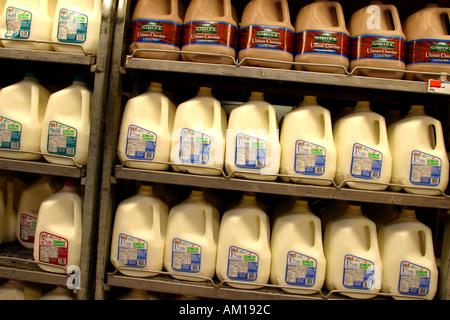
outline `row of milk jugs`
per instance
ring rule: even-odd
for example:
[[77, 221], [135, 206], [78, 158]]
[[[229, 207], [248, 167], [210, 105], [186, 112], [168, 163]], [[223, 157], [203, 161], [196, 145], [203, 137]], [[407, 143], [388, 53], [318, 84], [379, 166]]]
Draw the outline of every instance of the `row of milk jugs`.
[[23, 80], [3, 88], [0, 91], [0, 157], [13, 159], [28, 160], [40, 160], [43, 156], [50, 163], [66, 165], [86, 165], [88, 156], [92, 102], [92, 92], [83, 78], [75, 77], [71, 85], [56, 92], [51, 93], [42, 85], [34, 74], [28, 72]]
[[176, 107], [162, 91], [161, 83], [152, 83], [148, 91], [129, 100], [125, 106], [118, 144], [118, 155], [121, 162], [130, 167], [154, 170], [167, 170], [169, 160], [174, 170], [195, 174], [220, 175], [223, 169], [232, 177], [274, 181], [280, 173], [282, 180], [300, 183], [320, 185], [341, 184], [360, 189], [385, 190], [392, 181], [391, 188], [401, 190], [400, 186], [406, 186], [405, 190], [410, 193], [439, 194], [445, 190], [448, 182], [448, 162], [441, 123], [425, 114], [423, 106], [412, 106], [409, 115], [387, 127], [384, 117], [370, 110], [369, 102], [359, 101], [354, 111], [336, 121], [333, 127], [329, 110], [317, 104], [316, 97], [306, 96], [302, 103], [284, 116], [280, 134], [275, 107], [264, 99], [263, 92], [253, 92], [248, 102], [232, 110], [228, 119], [219, 101], [212, 95], [211, 88], [201, 87], [197, 96], [182, 103]]
[[90, 53], [97, 55], [100, 31], [102, 8], [103, 0], [97, 0], [1, 0], [0, 5], [1, 14], [0, 31], [1, 45], [6, 48], [52, 51], [74, 53]]
[[[186, 11], [180, 0], [169, 1], [161, 0], [152, 2], [139, 0], [134, 10], [132, 20], [130, 52], [140, 49], [161, 49], [166, 51], [141, 51], [134, 53], [137, 57], [178, 60], [181, 51], [183, 60], [199, 62], [232, 64], [236, 53], [241, 63], [255, 66], [290, 69], [293, 61], [300, 63], [295, 65], [295, 69], [322, 72], [345, 73], [348, 68], [356, 74], [371, 76], [393, 78], [403, 78], [403, 70], [433, 72], [448, 72], [449, 55], [447, 49], [449, 38], [446, 25], [450, 9], [431, 4], [409, 16], [402, 25], [397, 8], [391, 4], [384, 4], [380, 1], [372, 1], [354, 13], [347, 26], [342, 7], [339, 2], [319, 0], [303, 6], [296, 16], [295, 29], [291, 22], [288, 0], [253, 0], [248, 2], [244, 9], [240, 23], [230, 0], [191, 0]], [[426, 79], [425, 75], [418, 73], [407, 73], [406, 77], [410, 79]], [[396, 69], [399, 71], [385, 70], [381, 71], [373, 68]]]
[[257, 289], [269, 283], [280, 286], [286, 292], [298, 294], [315, 294], [325, 285], [328, 290], [337, 290], [353, 298], [364, 299], [373, 297], [381, 292], [394, 295], [396, 299], [407, 298], [432, 299], [436, 293], [438, 272], [434, 255], [432, 235], [428, 227], [416, 219], [414, 210], [403, 208], [401, 213], [381, 225], [378, 231], [374, 222], [362, 214], [361, 206], [357, 204], [348, 204], [344, 211], [327, 222], [323, 235], [321, 219], [310, 211], [307, 200], [292, 199], [277, 206], [273, 213], [271, 225], [265, 208], [253, 194], [245, 193], [241, 199], [228, 207], [221, 218], [219, 211], [204, 191], [193, 189], [189, 197], [170, 208], [153, 193], [152, 186], [142, 184], [136, 194], [124, 200], [118, 205], [114, 221], [111, 244], [110, 260], [114, 267], [124, 275], [138, 277], [150, 277], [166, 271], [175, 279], [202, 282], [215, 277], [235, 288]]
[[72, 181], [65, 181], [62, 185], [57, 180], [50, 176], [44, 175], [29, 184], [14, 175], [1, 175], [2, 189], [0, 193], [0, 243], [9, 243], [17, 241], [26, 248], [33, 250], [33, 260], [43, 263], [38, 264], [43, 270], [56, 273], [66, 273], [67, 268], [74, 266], [80, 267], [81, 252], [82, 222], [82, 212], [83, 198], [76, 183]]

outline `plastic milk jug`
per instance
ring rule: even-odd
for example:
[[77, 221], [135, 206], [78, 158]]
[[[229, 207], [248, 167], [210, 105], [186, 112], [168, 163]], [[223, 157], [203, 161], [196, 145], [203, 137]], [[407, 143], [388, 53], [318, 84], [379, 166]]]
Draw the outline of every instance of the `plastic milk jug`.
[[[439, 195], [446, 190], [448, 182], [449, 170], [449, 165], [442, 126], [440, 121], [429, 116], [427, 116], [422, 105], [412, 105], [408, 114], [400, 120], [391, 125], [388, 129], [389, 144], [391, 148], [393, 160], [392, 179], [392, 184], [398, 184], [405, 186], [405, 190], [409, 193], [431, 195]], [[398, 187], [390, 187], [395, 191], [402, 190]]]
[[279, 134], [277, 116], [274, 106], [264, 100], [263, 92], [252, 92], [249, 101], [231, 111], [229, 121], [226, 137], [226, 155], [225, 166], [226, 172], [229, 176], [236, 170], [235, 177], [258, 180], [266, 180], [271, 181], [276, 180], [280, 165], [281, 150], [279, 138]]
[[270, 229], [269, 218], [262, 208], [258, 206], [254, 195], [244, 194], [240, 203], [226, 211], [222, 218], [220, 226], [216, 267], [216, 274], [220, 281], [226, 280], [230, 286], [237, 288], [256, 289], [261, 287], [269, 281], [271, 262], [270, 235]]
[[328, 222], [324, 235], [324, 251], [327, 262], [325, 282], [327, 290], [344, 290], [341, 293], [350, 297], [360, 299], [365, 299], [372, 298], [380, 291], [382, 279], [383, 268], [379, 251], [376, 226], [373, 222], [362, 214], [360, 205], [350, 204], [346, 212], [341, 216]]
[[110, 261], [117, 268], [125, 268], [118, 271], [125, 275], [139, 277], [148, 277], [157, 275], [157, 273], [148, 271], [161, 271], [163, 267], [163, 261], [166, 229], [168, 213], [169, 211], [167, 205], [153, 194], [152, 186], [145, 185], [141, 185], [137, 193], [133, 196], [123, 201], [118, 205], [114, 222], [112, 237]]
[[92, 92], [83, 80], [75, 78], [72, 85], [66, 88], [52, 94], [49, 98], [42, 125], [42, 131], [40, 145], [45, 159], [50, 163], [66, 165], [86, 165], [88, 157], [92, 104]]
[[21, 194], [26, 186], [25, 181], [13, 174], [9, 172], [1, 175], [0, 178], [0, 188], [3, 194], [4, 204], [4, 232], [3, 243], [10, 243], [16, 241], [16, 224], [18, 208], [20, 200]]
[[[361, 75], [386, 78], [401, 79], [403, 76], [405, 68], [406, 48], [406, 43], [397, 9], [394, 5], [382, 4], [381, 1], [372, 1], [369, 5], [355, 12], [349, 21], [348, 28], [352, 39], [351, 44], [352, 55], [349, 70], [352, 71], [358, 67], [354, 72], [355, 75]], [[387, 71], [372, 69], [368, 68], [376, 68], [395, 69], [400, 71]]]
[[[0, 37], [13, 40], [2, 40], [2, 45], [7, 48], [21, 49], [53, 51], [53, 46], [49, 43], [36, 43], [31, 40], [51, 41], [51, 32], [56, 0], [7, 0], [4, 6], [0, 26]], [[13, 41], [15, 40], [27, 40], [25, 41]]]
[[42, 295], [42, 289], [36, 285], [21, 281], [12, 279], [9, 279], [8, 281], [0, 286], [0, 300], [38, 300]]
[[292, 293], [307, 294], [311, 294], [321, 289], [325, 281], [326, 261], [323, 250], [321, 224], [320, 219], [311, 212], [308, 207], [308, 202], [304, 200], [297, 200], [294, 205], [275, 219], [272, 229], [271, 243], [272, 261], [270, 278], [270, 282], [277, 285], [288, 286], [289, 288], [282, 287], [282, 290]]
[[194, 281], [205, 281], [207, 278], [212, 279], [215, 274], [217, 245], [219, 230], [219, 211], [211, 204], [205, 200], [203, 191], [193, 190], [189, 198], [178, 204], [170, 210], [166, 235], [166, 242], [164, 258], [164, 267], [175, 279]]
[[316, 97], [312, 96], [305, 96], [304, 100], [299, 106], [285, 115], [281, 129], [280, 139], [281, 149], [281, 155], [280, 174], [294, 176], [296, 177], [282, 178], [282, 180], [291, 180], [298, 183], [321, 185], [330, 185], [335, 177], [336, 169], [336, 150], [333, 135], [330, 111], [325, 108], [317, 104]]
[[[182, 29], [185, 13], [185, 8], [180, 0], [155, 0], [151, 1], [145, 0], [138, 0], [132, 16], [131, 29], [131, 34], [129, 50], [130, 54], [137, 50], [143, 50], [135, 52], [135, 57], [142, 58], [170, 60], [179, 60], [180, 56]], [[160, 52], [153, 50], [161, 50]]]
[[57, 287], [48, 292], [41, 296], [38, 300], [75, 300], [73, 296], [73, 294], [71, 290], [66, 287], [62, 286], [57, 286]]
[[391, 178], [392, 164], [391, 152], [389, 146], [385, 121], [384, 117], [370, 110], [370, 102], [364, 101], [358, 101], [355, 110], [348, 115], [339, 119], [334, 126], [333, 131], [337, 153], [336, 183], [339, 185], [345, 180], [351, 180], [346, 184], [352, 188], [374, 190], [385, 190]]
[[[245, 7], [241, 20], [239, 61], [244, 65], [285, 69], [291, 69], [293, 59], [295, 30], [291, 23], [289, 8], [287, 0], [252, 0]], [[268, 60], [273, 61], [262, 61], [261, 59]]]
[[[442, 8], [434, 3], [428, 3], [426, 7], [409, 16], [403, 23], [403, 28], [407, 42], [407, 51], [406, 70], [413, 71], [439, 73], [443, 72], [450, 73], [450, 52], [448, 48], [450, 41], [450, 37], [447, 28], [450, 12], [450, 8]], [[438, 79], [440, 76], [407, 72], [404, 79], [413, 80], [419, 80]]]
[[154, 170], [167, 170], [170, 166], [166, 164], [151, 163], [154, 162], [169, 162], [171, 138], [176, 110], [175, 106], [163, 92], [161, 83], [152, 82], [147, 92], [141, 94], [128, 100], [125, 106], [120, 130], [118, 146], [118, 155], [121, 163], [129, 167]]
[[[335, 1], [317, 0], [316, 1], [303, 7], [298, 13], [295, 24], [296, 40], [295, 56], [294, 61], [301, 64], [295, 64], [295, 69], [300, 70], [345, 74], [349, 65], [350, 47], [350, 36], [347, 30], [345, 18], [341, 4]], [[307, 65], [308, 64], [322, 64], [333, 65], [333, 67], [329, 66]]]
[[[175, 115], [171, 144], [171, 151], [170, 156], [171, 162], [175, 164], [172, 168], [176, 171], [181, 171], [195, 174], [210, 175], [221, 175], [224, 164], [225, 150], [225, 143], [227, 124], [227, 116], [220, 102], [211, 94], [211, 88], [204, 87], [200, 87], [197, 96], [182, 103], [178, 106]], [[212, 167], [217, 169], [209, 169], [205, 167]], [[182, 166], [186, 164], [189, 166]]]
[[[35, 76], [31, 74], [27, 74], [23, 80], [4, 88], [0, 92], [0, 157], [23, 160], [38, 160], [42, 158], [40, 151], [40, 140], [42, 128], [42, 123], [50, 93], [47, 89], [43, 87]], [[24, 153], [25, 151], [36, 152], [40, 154]]]
[[[236, 56], [236, 48], [238, 25], [238, 18], [235, 9], [230, 0], [191, 0], [186, 12], [183, 29], [182, 50], [182, 60], [207, 63], [233, 64]], [[192, 54], [187, 52], [202, 53], [208, 53], [213, 55]]]
[[84, 53], [82, 46], [86, 52], [91, 53], [95, 56], [97, 55], [99, 40], [102, 15], [102, 8], [103, 0], [79, 0], [75, 1], [69, 0], [58, 0], [53, 20], [51, 37], [52, 41], [58, 43], [53, 45], [55, 51], [74, 53]]
[[413, 298], [433, 300], [437, 290], [438, 276], [438, 272], [434, 250], [432, 233], [430, 228], [415, 218], [415, 211], [407, 208], [402, 208], [401, 214], [395, 219], [383, 225], [378, 232], [378, 238], [381, 257], [383, 264], [383, 276], [382, 291], [388, 293], [395, 294], [394, 299], [415, 299]]
[[2, 243], [5, 237], [6, 231], [6, 214], [5, 201], [5, 197], [3, 192], [0, 192], [0, 244]]
[[34, 249], [34, 241], [39, 209], [42, 201], [59, 190], [59, 187], [52, 177], [48, 176], [42, 176], [42, 177], [25, 188], [24, 189], [21, 194], [17, 212], [16, 229], [16, 238], [23, 246], [30, 249]]
[[71, 182], [65, 182], [63, 188], [56, 193], [46, 198], [41, 204], [38, 214], [38, 219], [36, 227], [33, 255], [35, 260], [47, 264], [38, 264], [40, 268], [48, 272], [61, 273], [66, 273], [66, 269], [71, 266], [80, 266], [81, 254], [82, 230], [82, 199], [78, 193], [77, 186]]

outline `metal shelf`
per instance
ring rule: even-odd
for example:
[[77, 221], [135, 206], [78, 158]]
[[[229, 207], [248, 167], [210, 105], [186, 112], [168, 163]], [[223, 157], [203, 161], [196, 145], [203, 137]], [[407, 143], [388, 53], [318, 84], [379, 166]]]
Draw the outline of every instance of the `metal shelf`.
[[85, 177], [86, 173], [86, 167], [70, 166], [53, 164], [42, 161], [31, 161], [7, 159], [0, 158], [0, 169], [5, 170], [15, 171], [40, 174], [60, 176], [70, 178], [81, 178]]
[[94, 65], [96, 61], [96, 57], [91, 55], [79, 54], [66, 53], [60, 52], [42, 51], [38, 51], [19, 49], [0, 48], [0, 58], [4, 59], [25, 60], [29, 60], [39, 62], [43, 62], [58, 63], [80, 65], [89, 66]]

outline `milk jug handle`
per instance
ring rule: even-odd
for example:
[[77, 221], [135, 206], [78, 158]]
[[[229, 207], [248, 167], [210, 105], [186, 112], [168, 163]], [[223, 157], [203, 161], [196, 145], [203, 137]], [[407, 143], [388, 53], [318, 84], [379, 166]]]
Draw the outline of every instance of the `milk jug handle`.
[[276, 113], [270, 104], [267, 103], [266, 110], [268, 114], [269, 128], [268, 134], [273, 133], [269, 131], [277, 128], [277, 120]]
[[287, 0], [281, 0], [281, 4], [283, 20], [282, 22], [286, 23], [290, 23], [290, 13], [288, 4]]
[[224, 13], [225, 17], [230, 17], [234, 16], [232, 14], [232, 9], [231, 0], [224, 0]]
[[388, 138], [386, 133], [387, 131], [386, 122], [384, 118], [383, 119], [377, 120], [379, 124], [379, 145], [388, 145]]
[[220, 127], [221, 129], [222, 120], [221, 115], [222, 117], [222, 108], [220, 103], [218, 100], [214, 100], [213, 110], [214, 112], [214, 128]]
[[[82, 103], [81, 114], [82, 119], [89, 119], [90, 111], [90, 110], [92, 106], [92, 102], [90, 92], [86, 91], [87, 90], [82, 90], [81, 94], [82, 99]], [[89, 108], [85, 108], [86, 104], [88, 107]]]
[[267, 237], [268, 232], [267, 227], [267, 223], [265, 223], [267, 218], [265, 215], [265, 213], [260, 213], [258, 216], [259, 228], [260, 234], [259, 232], [258, 242], [259, 242], [263, 240], [262, 237]]
[[204, 218], [205, 222], [205, 227], [204, 234], [207, 239], [212, 238], [213, 234], [213, 230], [212, 213], [212, 209], [209, 207], [205, 207], [203, 211]]
[[38, 85], [32, 85], [31, 88], [31, 110], [30, 114], [31, 114], [33, 119], [38, 119], [39, 117], [39, 108], [40, 100], [39, 93], [40, 87], [39, 89]]
[[178, 6], [178, 1], [180, 0], [171, 0], [170, 5], [170, 16], [178, 15], [177, 14], [176, 9]]
[[390, 4], [389, 8], [393, 22], [394, 26], [393, 26], [395, 31], [402, 31], [402, 26], [398, 12], [397, 8], [395, 6], [391, 5]]
[[159, 234], [163, 234], [165, 230], [162, 230], [162, 227], [160, 219], [161, 205], [157, 202], [155, 201], [152, 206], [153, 220], [153, 228], [157, 228], [159, 230], [157, 230]]
[[443, 130], [441, 125], [440, 124], [436, 124], [433, 119], [433, 121], [429, 124], [432, 125], [434, 127], [435, 133], [435, 149], [445, 150], [445, 142], [443, 139]]
[[338, 27], [342, 28], [346, 28], [346, 24], [343, 12], [342, 7], [339, 2], [330, 2], [331, 6], [335, 8], [336, 18], [338, 23]]
[[160, 105], [161, 103], [161, 108], [160, 125], [164, 128], [168, 130], [169, 126], [169, 100], [167, 97], [163, 96], [162, 95]]

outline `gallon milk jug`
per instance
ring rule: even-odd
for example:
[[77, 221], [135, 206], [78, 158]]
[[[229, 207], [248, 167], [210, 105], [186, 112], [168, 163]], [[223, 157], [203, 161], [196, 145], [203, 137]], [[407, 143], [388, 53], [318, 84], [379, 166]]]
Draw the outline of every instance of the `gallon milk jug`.
[[434, 254], [433, 239], [431, 229], [420, 221], [416, 219], [414, 210], [403, 208], [400, 216], [384, 225], [378, 230], [378, 237], [381, 257], [383, 264], [383, 276], [382, 291], [391, 294], [395, 294], [394, 299], [415, 299], [413, 298], [433, 300], [437, 290], [438, 276], [438, 271]]
[[382, 279], [383, 268], [378, 247], [376, 224], [362, 214], [360, 205], [350, 204], [344, 215], [329, 221], [325, 229], [324, 238], [324, 251], [327, 263], [325, 282], [327, 290], [343, 290], [341, 293], [350, 297], [360, 299], [365, 299], [372, 298], [380, 291]]
[[157, 275], [157, 273], [148, 271], [161, 271], [163, 267], [163, 260], [166, 228], [167, 224], [168, 210], [167, 205], [153, 194], [152, 186], [145, 185], [141, 185], [137, 193], [133, 196], [123, 201], [118, 205], [114, 222], [111, 245], [111, 252], [110, 259], [115, 268], [125, 268], [118, 270], [125, 275], [139, 277], [148, 277]]
[[[185, 12], [185, 8], [180, 0], [155, 0], [151, 1], [145, 0], [138, 0], [132, 16], [131, 29], [131, 43], [129, 47], [130, 54], [137, 50], [142, 50], [135, 53], [135, 57], [142, 58], [169, 60], [179, 60], [180, 56], [179, 54], [181, 43], [182, 28]], [[161, 50], [159, 52], [153, 50]]]
[[0, 26], [0, 37], [12, 40], [2, 40], [2, 45], [7, 48], [37, 50], [53, 51], [52, 45], [48, 43], [40, 43], [32, 42], [38, 40], [51, 42], [51, 32], [56, 0], [7, 0], [4, 6]]
[[[294, 61], [305, 65], [298, 64], [294, 65], [297, 70], [304, 70], [318, 72], [324, 72], [341, 74], [345, 74], [349, 65], [350, 45], [350, 37], [346, 27], [345, 18], [341, 4], [335, 1], [317, 0], [316, 1], [302, 8], [298, 13], [295, 24], [296, 42], [295, 56]], [[333, 65], [333, 67], [329, 66], [306, 65], [308, 64], [322, 64]]]
[[73, 292], [66, 287], [62, 286], [57, 286], [57, 287], [41, 296], [38, 300], [75, 300], [73, 296]]
[[[171, 149], [170, 158], [172, 163], [177, 164], [172, 168], [176, 171], [181, 171], [195, 174], [210, 175], [221, 175], [221, 170], [223, 169], [225, 153], [225, 142], [227, 123], [227, 116], [220, 102], [211, 95], [211, 88], [201, 87], [196, 97], [182, 103], [178, 106], [176, 111], [171, 142]], [[205, 167], [212, 167], [217, 169], [208, 169]], [[182, 166], [182, 164], [187, 164], [192, 166]]]
[[269, 218], [262, 208], [258, 206], [254, 195], [245, 194], [239, 204], [227, 210], [223, 215], [220, 226], [216, 267], [216, 274], [220, 281], [227, 280], [229, 285], [236, 288], [257, 289], [268, 283], [270, 274], [271, 260], [270, 237], [270, 229]]
[[33, 255], [35, 260], [47, 264], [37, 264], [45, 271], [64, 274], [69, 266], [80, 266], [81, 254], [82, 230], [82, 199], [78, 193], [77, 186], [71, 182], [65, 182], [61, 190], [45, 199], [40, 206], [35, 234], [36, 234], [34, 245]]
[[[444, 72], [450, 74], [450, 49], [449, 51], [450, 37], [447, 27], [449, 22], [450, 8], [442, 8], [434, 3], [428, 3], [426, 7], [409, 16], [404, 22], [403, 27], [407, 42], [407, 53], [406, 70], [411, 71], [438, 73]], [[415, 73], [405, 73], [405, 79], [412, 80], [419, 80], [438, 79], [440, 76]]]
[[58, 0], [52, 24], [52, 32], [51, 37], [52, 41], [58, 43], [53, 45], [55, 51], [73, 53], [78, 53], [83, 54], [84, 52], [80, 46], [82, 46], [86, 52], [91, 53], [95, 57], [97, 53], [99, 41], [101, 20], [102, 16], [102, 8], [103, 0], [79, 0], [75, 1], [69, 0]]
[[21, 281], [12, 279], [9, 279], [7, 282], [0, 286], [0, 300], [38, 300], [42, 295], [42, 289], [36, 285]]
[[49, 98], [42, 125], [42, 131], [40, 145], [45, 159], [50, 163], [66, 165], [86, 165], [88, 156], [92, 102], [92, 92], [84, 81], [76, 77], [73, 84], [66, 88], [52, 94]]
[[[449, 172], [449, 164], [445, 144], [444, 136], [441, 122], [438, 120], [426, 115], [422, 105], [412, 105], [408, 114], [400, 120], [391, 125], [388, 129], [389, 144], [393, 153], [392, 183], [405, 186], [405, 190], [409, 193], [431, 195], [439, 195], [446, 190], [448, 182]], [[395, 187], [391, 188], [396, 191], [401, 190], [401, 188]]]
[[226, 151], [225, 168], [228, 175], [236, 171], [235, 177], [258, 180], [266, 180], [271, 181], [276, 180], [280, 165], [281, 150], [280, 146], [278, 124], [276, 112], [274, 106], [264, 100], [263, 92], [252, 92], [249, 101], [231, 111], [229, 119], [228, 129], [226, 135]]
[[50, 93], [48, 90], [41, 85], [35, 75], [31, 74], [27, 74], [23, 80], [4, 88], [0, 92], [0, 157], [23, 160], [38, 160], [42, 158], [41, 154], [23, 153], [27, 151], [40, 153], [40, 139], [42, 128], [42, 123]]
[[34, 241], [39, 209], [42, 201], [59, 190], [59, 187], [52, 177], [45, 175], [25, 188], [20, 195], [20, 198], [17, 212], [16, 229], [16, 238], [23, 246], [30, 249], [34, 249]]
[[[186, 13], [183, 29], [182, 52], [182, 60], [207, 63], [233, 64], [236, 56], [236, 44], [237, 38], [238, 18], [235, 10], [230, 0], [191, 0]], [[201, 53], [206, 53], [211, 55], [193, 54], [188, 52]]]
[[336, 169], [336, 159], [337, 155], [333, 136], [330, 112], [325, 108], [317, 104], [316, 97], [312, 96], [305, 96], [304, 100], [299, 106], [285, 115], [281, 129], [280, 139], [281, 149], [281, 155], [280, 174], [294, 176], [297, 178], [281, 178], [284, 180], [288, 179], [297, 183], [301, 183], [319, 185], [330, 185], [335, 177]]
[[118, 148], [118, 155], [121, 163], [129, 167], [153, 170], [168, 170], [169, 164], [159, 164], [151, 162], [169, 162], [171, 140], [176, 109], [175, 105], [170, 100], [163, 92], [161, 83], [152, 82], [147, 92], [143, 93], [128, 100], [125, 106], [119, 135]]
[[26, 186], [25, 181], [14, 175], [9, 172], [0, 176], [0, 188], [3, 194], [4, 202], [4, 232], [3, 243], [9, 243], [14, 242], [17, 240], [15, 235], [16, 231], [16, 224], [18, 208], [20, 200], [21, 195]]
[[194, 281], [205, 281], [207, 278], [212, 279], [215, 274], [217, 246], [219, 227], [219, 211], [211, 204], [205, 200], [203, 191], [193, 190], [189, 198], [173, 207], [170, 211], [168, 221], [166, 236], [166, 243], [164, 257], [164, 267], [175, 279]]
[[291, 23], [289, 8], [287, 0], [252, 0], [246, 6], [243, 12], [241, 22], [239, 61], [244, 65], [285, 69], [291, 69], [293, 58], [295, 30]]
[[[359, 67], [354, 72], [355, 75], [360, 75], [385, 78], [402, 79], [405, 70], [406, 44], [405, 37], [397, 9], [394, 5], [382, 4], [381, 1], [372, 1], [369, 5], [355, 12], [351, 18], [348, 27], [352, 39], [351, 44], [352, 55], [350, 65], [350, 72]], [[375, 68], [394, 69], [400, 71], [387, 71], [372, 69], [368, 68]]]
[[323, 250], [321, 224], [320, 219], [311, 212], [308, 207], [308, 202], [304, 200], [297, 200], [294, 205], [275, 219], [272, 229], [271, 245], [272, 259], [270, 282], [277, 285], [288, 286], [289, 288], [282, 287], [282, 290], [292, 293], [305, 294], [312, 294], [321, 289], [325, 281], [326, 261]]
[[345, 183], [352, 188], [374, 190], [385, 190], [391, 178], [392, 162], [391, 152], [389, 147], [386, 126], [384, 117], [370, 110], [370, 103], [366, 101], [358, 101], [355, 110], [348, 115], [339, 119], [335, 124], [333, 131], [337, 153], [336, 183], [339, 185], [345, 180], [354, 181]]

